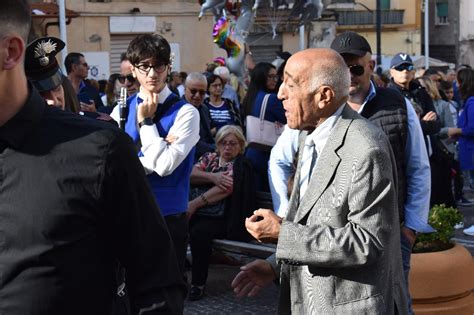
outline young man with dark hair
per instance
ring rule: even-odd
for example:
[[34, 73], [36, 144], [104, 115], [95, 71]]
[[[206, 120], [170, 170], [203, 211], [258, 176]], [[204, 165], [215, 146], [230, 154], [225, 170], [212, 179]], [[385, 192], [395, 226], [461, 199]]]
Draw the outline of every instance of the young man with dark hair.
[[131, 66], [130, 62], [127, 57], [126, 52], [121, 54], [120, 61], [120, 72], [121, 76], [119, 78], [120, 83], [125, 84], [127, 89], [127, 96], [129, 97], [137, 93], [139, 89], [139, 84], [135, 77], [133, 75], [131, 71]]
[[[199, 139], [199, 113], [195, 107], [171, 92], [166, 83], [171, 67], [171, 52], [169, 44], [162, 36], [155, 34], [147, 34], [138, 36], [130, 42], [127, 52], [127, 57], [131, 64], [131, 72], [140, 84], [140, 91], [127, 100], [128, 113], [125, 130], [132, 138], [139, 149], [139, 156], [168, 227], [176, 249], [179, 264], [183, 275], [187, 238], [187, 224], [186, 213], [189, 195], [190, 176], [194, 160], [195, 146]], [[115, 119], [119, 119], [119, 110], [115, 108], [111, 115]]]
[[[127, 271], [127, 285], [133, 314], [182, 314], [185, 287], [177, 267], [176, 257], [168, 231], [157, 207], [129, 138], [114, 127], [47, 105], [32, 84], [27, 81], [24, 68], [25, 44], [31, 21], [31, 12], [25, 0], [1, 0], [0, 5], [0, 142], [1, 179], [0, 184], [0, 275], [0, 314], [36, 314], [40, 315], [73, 314], [114, 314], [114, 297], [116, 293], [115, 266], [118, 261]], [[43, 50], [37, 49], [45, 65], [49, 58], [46, 52], [53, 48], [42, 44]]]

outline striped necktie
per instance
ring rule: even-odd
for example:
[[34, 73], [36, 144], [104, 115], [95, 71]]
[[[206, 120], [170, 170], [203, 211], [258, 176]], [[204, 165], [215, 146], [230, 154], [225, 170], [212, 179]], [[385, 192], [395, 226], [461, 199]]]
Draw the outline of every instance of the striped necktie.
[[302, 158], [301, 162], [302, 164], [300, 172], [300, 183], [299, 181], [300, 189], [300, 200], [304, 195], [309, 183], [312, 171], [314, 167], [317, 156], [317, 153], [315, 149], [315, 145], [313, 139], [308, 136], [305, 141], [305, 145], [304, 145]]

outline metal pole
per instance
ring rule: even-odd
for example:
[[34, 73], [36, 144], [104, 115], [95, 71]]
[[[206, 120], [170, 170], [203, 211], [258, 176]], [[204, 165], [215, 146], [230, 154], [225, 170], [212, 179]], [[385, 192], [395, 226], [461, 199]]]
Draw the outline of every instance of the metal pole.
[[376, 59], [377, 65], [377, 71], [376, 69], [377, 74], [381, 75], [382, 71], [382, 67], [381, 66], [382, 62], [381, 41], [381, 0], [377, 0], [376, 3], [376, 37], [377, 61]]
[[425, 53], [424, 51], [425, 57], [425, 69], [429, 69], [429, 0], [425, 0], [424, 23], [424, 41]]
[[[59, 10], [59, 23], [60, 39], [66, 44], [61, 53], [62, 59], [62, 61], [65, 61], [64, 60], [68, 53], [67, 48], [68, 48], [67, 43], [67, 34], [66, 25], [65, 4], [65, 0], [58, 0], [57, 2]], [[61, 66], [63, 71], [65, 70], [64, 67], [64, 62], [63, 62], [61, 62]]]
[[305, 48], [305, 26], [303, 23], [299, 28], [299, 48], [300, 50], [304, 50]]

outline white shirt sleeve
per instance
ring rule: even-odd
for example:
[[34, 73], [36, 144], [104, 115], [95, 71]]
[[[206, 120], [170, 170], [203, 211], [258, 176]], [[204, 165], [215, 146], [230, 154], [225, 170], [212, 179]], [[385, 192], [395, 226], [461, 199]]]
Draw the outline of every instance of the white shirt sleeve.
[[167, 143], [164, 138], [160, 137], [156, 125], [149, 126], [145, 125], [140, 128], [140, 137], [142, 145], [141, 150], [144, 156], [139, 158], [147, 174], [153, 171], [162, 176], [170, 175], [183, 161], [199, 140], [199, 113], [195, 107], [189, 104], [184, 104], [178, 111], [173, 125], [170, 129], [168, 134], [177, 137], [177, 140], [170, 144]]
[[270, 155], [268, 171], [270, 191], [271, 191], [274, 210], [279, 216], [284, 217], [286, 216], [289, 201], [287, 196], [288, 192], [287, 183], [293, 172], [293, 162], [294, 156], [298, 148], [298, 141], [299, 131], [291, 129], [285, 125], [285, 129], [278, 139], [272, 150]]
[[112, 118], [113, 119], [118, 123], [120, 122], [120, 107], [119, 109], [120, 105], [119, 107], [118, 105], [114, 107], [110, 115]]
[[412, 104], [408, 99], [405, 99], [407, 107], [408, 133], [407, 142], [405, 153], [406, 161], [406, 169], [407, 193], [405, 203], [405, 226], [416, 231], [428, 233], [435, 231], [428, 225], [428, 215], [430, 206], [431, 176], [430, 165], [428, 156], [420, 123]]

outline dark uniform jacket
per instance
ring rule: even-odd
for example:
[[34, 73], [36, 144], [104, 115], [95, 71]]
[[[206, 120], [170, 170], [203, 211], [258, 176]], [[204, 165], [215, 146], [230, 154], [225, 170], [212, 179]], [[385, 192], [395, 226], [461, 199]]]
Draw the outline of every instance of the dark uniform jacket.
[[117, 261], [126, 268], [127, 286], [133, 313], [137, 314], [139, 309], [151, 306], [168, 308], [168, 313], [181, 312], [185, 289], [169, 234], [148, 186], [143, 170], [128, 136], [109, 124], [85, 118], [48, 106], [31, 86], [29, 98], [19, 113], [0, 128], [0, 314], [48, 314], [110, 314], [114, 298], [117, 290], [115, 276]]

